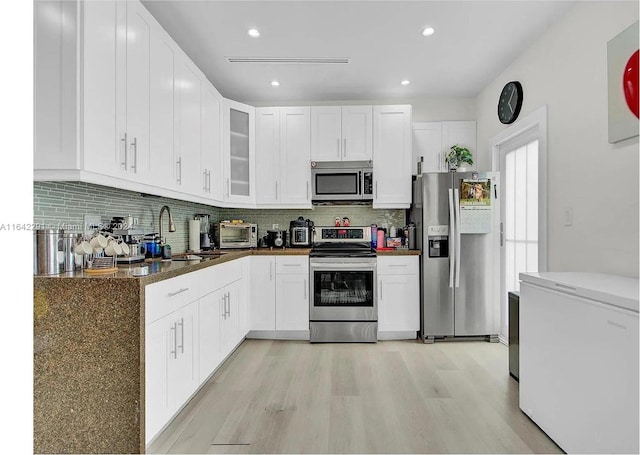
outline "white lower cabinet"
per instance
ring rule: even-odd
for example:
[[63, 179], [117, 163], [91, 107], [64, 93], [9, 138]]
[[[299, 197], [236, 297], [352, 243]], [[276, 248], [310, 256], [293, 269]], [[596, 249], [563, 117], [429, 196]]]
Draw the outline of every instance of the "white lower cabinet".
[[247, 292], [244, 288], [248, 270], [248, 258], [239, 259], [148, 285], [145, 289], [145, 441], [149, 443], [163, 428], [246, 335], [248, 315]]
[[275, 256], [251, 256], [250, 289], [250, 329], [254, 331], [271, 331], [275, 330], [276, 322], [276, 308], [275, 303], [276, 299]]
[[309, 257], [303, 254], [293, 256], [252, 256], [251, 271], [251, 286], [250, 290], [251, 322], [249, 337], [266, 338], [309, 339]]
[[[309, 331], [309, 276], [308, 257], [304, 256], [286, 257], [276, 257], [276, 330], [283, 331]], [[281, 269], [290, 265], [290, 268]]]
[[192, 277], [186, 275], [147, 286], [145, 306], [145, 397], [145, 431], [147, 444], [168, 420], [183, 404], [199, 385], [197, 329], [198, 311], [198, 302], [192, 300], [196, 284]]
[[415, 338], [420, 328], [419, 289], [418, 256], [378, 256], [377, 261], [378, 303], [378, 339], [396, 339]]
[[199, 373], [201, 382], [207, 379], [223, 359], [221, 347], [221, 307], [220, 296], [218, 292], [212, 292], [199, 299]]

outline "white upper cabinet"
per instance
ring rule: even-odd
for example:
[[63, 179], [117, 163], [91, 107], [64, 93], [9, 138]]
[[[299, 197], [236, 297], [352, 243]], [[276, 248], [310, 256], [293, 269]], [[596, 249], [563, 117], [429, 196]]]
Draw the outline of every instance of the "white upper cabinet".
[[126, 121], [127, 149], [124, 162], [127, 173], [135, 174], [134, 179], [147, 184], [150, 173], [149, 165], [150, 141], [150, 96], [149, 92], [150, 80], [150, 44], [153, 19], [146, 9], [138, 2], [127, 2], [126, 63]]
[[222, 97], [211, 84], [206, 81], [202, 83], [201, 150], [201, 172], [202, 194], [214, 201], [222, 201], [223, 164], [222, 157], [222, 137], [221, 132], [222, 124], [221, 120], [222, 104]]
[[308, 107], [293, 107], [289, 108], [280, 108], [280, 179], [282, 183], [282, 204], [291, 207], [311, 207], [310, 182], [311, 177], [310, 158], [310, 111]]
[[224, 98], [223, 109], [223, 135], [224, 183], [224, 201], [249, 206], [255, 203], [255, 195], [254, 158], [255, 146], [254, 142], [255, 136], [255, 107], [233, 101]]
[[151, 174], [150, 165], [150, 79], [151, 71], [150, 52], [151, 32], [153, 18], [138, 2], [105, 1], [101, 2], [84, 2], [83, 7], [83, 108], [82, 113], [84, 169], [99, 174], [128, 179], [147, 184]]
[[363, 161], [372, 159], [372, 143], [373, 139], [372, 126], [372, 106], [312, 106], [311, 111], [311, 161]]
[[275, 107], [273, 108], [257, 108], [255, 113], [256, 117], [256, 137], [255, 166], [257, 171], [256, 178], [256, 204], [261, 205], [279, 204], [283, 184], [279, 180], [280, 168], [280, 117], [279, 108]]
[[186, 56], [178, 58], [178, 65], [176, 71], [177, 110], [176, 115], [177, 129], [177, 146], [175, 150], [175, 179], [178, 190], [190, 194], [201, 194], [203, 190], [203, 181], [201, 177], [201, 106], [202, 88], [200, 73]]
[[411, 161], [412, 153], [411, 130], [411, 105], [399, 105], [397, 106], [374, 106], [373, 111], [374, 149], [373, 164], [374, 190], [373, 208], [409, 208], [411, 201]]
[[[83, 122], [84, 131], [82, 148], [86, 151], [84, 158], [84, 167], [88, 170], [102, 174], [118, 176], [126, 172], [125, 156], [128, 149], [128, 142], [125, 138], [126, 128], [125, 92], [126, 78], [126, 3], [122, 1], [105, 1], [84, 3], [83, 53], [83, 69], [84, 79], [82, 100], [84, 113]], [[37, 146], [43, 144], [44, 136], [37, 127], [44, 124], [36, 119], [36, 169], [38, 165], [38, 153], [45, 151]], [[35, 2], [37, 9], [52, 8], [56, 3]], [[36, 93], [36, 106], [43, 106], [43, 97]], [[44, 33], [44, 28], [39, 26], [37, 30]]]
[[274, 108], [256, 108], [256, 204], [261, 207], [310, 208], [310, 111], [308, 107], [278, 107]]
[[417, 162], [422, 159], [422, 172], [448, 172], [448, 167], [445, 159], [450, 150], [450, 147], [456, 144], [467, 148], [472, 151], [475, 162], [476, 152], [476, 121], [445, 121], [443, 122], [413, 122], [413, 147], [412, 174], [417, 175]]
[[149, 165], [150, 173], [149, 180], [154, 186], [161, 187], [175, 188], [174, 152], [175, 138], [174, 124], [175, 110], [175, 85], [174, 76], [179, 50], [167, 33], [160, 29], [151, 35], [150, 48], [150, 84], [149, 88], [150, 98], [150, 160]]
[[422, 160], [422, 173], [435, 172], [445, 172], [444, 159], [442, 152], [442, 126], [441, 122], [414, 122], [413, 129], [412, 147], [413, 151], [412, 160], [412, 174], [417, 176], [417, 163]]

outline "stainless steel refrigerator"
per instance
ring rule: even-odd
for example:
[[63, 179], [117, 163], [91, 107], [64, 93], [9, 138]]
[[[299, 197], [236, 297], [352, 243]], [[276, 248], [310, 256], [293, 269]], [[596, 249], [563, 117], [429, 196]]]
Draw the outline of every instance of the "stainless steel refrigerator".
[[499, 173], [475, 172], [425, 173], [413, 182], [413, 202], [409, 217], [416, 225], [416, 243], [421, 252], [421, 338], [426, 342], [432, 342], [436, 339], [452, 337], [485, 337], [491, 341], [497, 341], [500, 324], [500, 256]]

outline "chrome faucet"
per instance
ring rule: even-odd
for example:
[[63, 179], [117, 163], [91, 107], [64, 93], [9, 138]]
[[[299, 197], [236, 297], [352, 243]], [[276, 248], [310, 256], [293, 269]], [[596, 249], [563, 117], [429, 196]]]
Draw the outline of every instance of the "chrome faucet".
[[163, 219], [163, 215], [165, 210], [168, 212], [169, 220], [169, 232], [174, 232], [176, 231], [176, 227], [174, 222], [172, 216], [170, 209], [167, 205], [166, 205], [161, 208], [159, 216], [159, 230], [160, 242], [164, 242], [162, 234]]

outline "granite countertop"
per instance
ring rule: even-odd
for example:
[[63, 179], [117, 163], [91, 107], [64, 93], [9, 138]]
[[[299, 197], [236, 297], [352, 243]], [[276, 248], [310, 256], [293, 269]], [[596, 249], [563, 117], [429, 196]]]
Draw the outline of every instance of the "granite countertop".
[[[251, 255], [309, 255], [311, 248], [260, 248], [256, 249], [218, 250], [214, 252], [200, 253], [188, 253], [201, 256], [203, 260], [197, 259], [192, 261], [176, 260], [146, 259], [144, 263], [124, 264], [117, 264], [118, 272], [99, 274], [92, 274], [82, 270], [55, 275], [41, 276], [34, 277], [40, 279], [56, 279], [65, 278], [76, 279], [80, 278], [104, 280], [113, 279], [124, 279], [139, 280], [141, 285], [145, 286], [152, 283], [177, 276]], [[391, 250], [376, 251], [379, 256], [420, 255], [420, 250], [397, 249]], [[136, 275], [137, 271], [143, 266], [148, 268], [148, 274], [141, 276]], [[174, 254], [175, 259], [186, 255], [186, 253]]]

